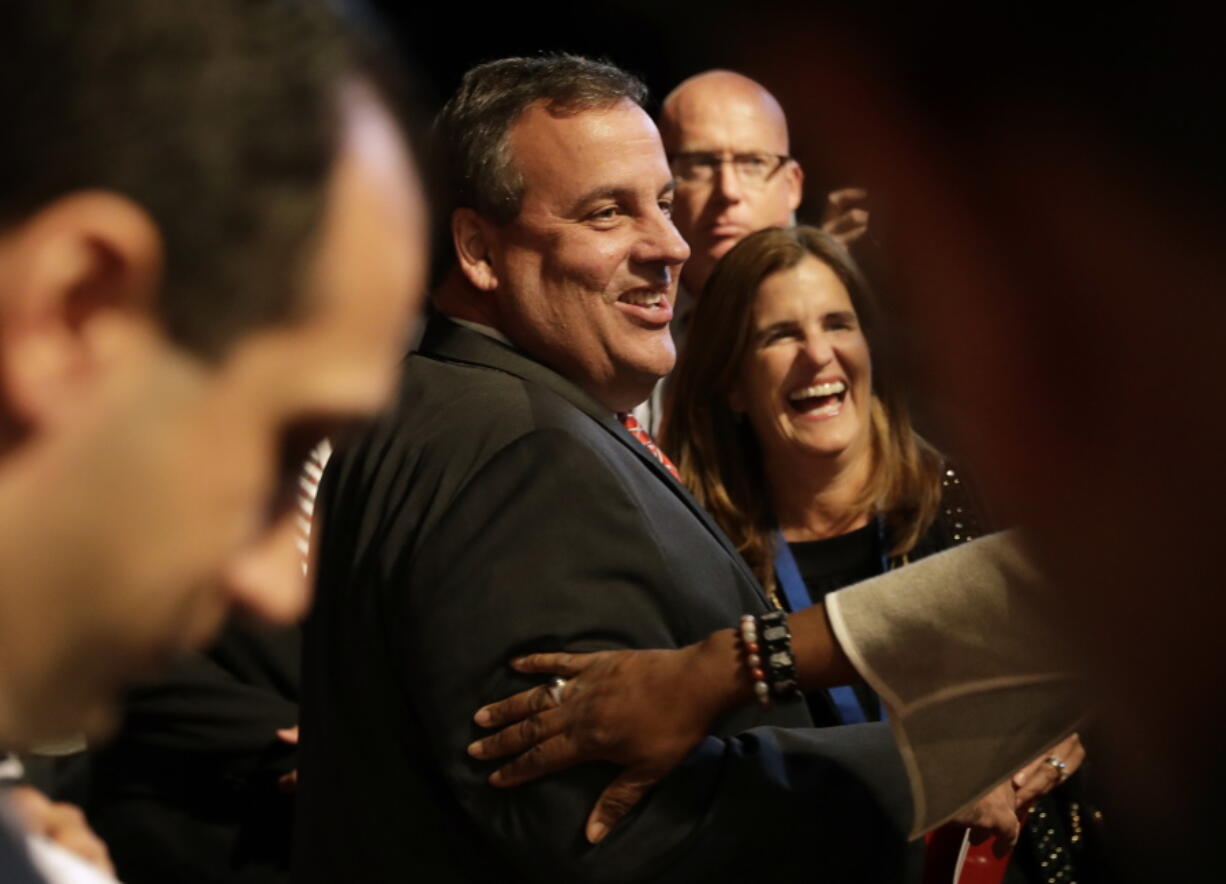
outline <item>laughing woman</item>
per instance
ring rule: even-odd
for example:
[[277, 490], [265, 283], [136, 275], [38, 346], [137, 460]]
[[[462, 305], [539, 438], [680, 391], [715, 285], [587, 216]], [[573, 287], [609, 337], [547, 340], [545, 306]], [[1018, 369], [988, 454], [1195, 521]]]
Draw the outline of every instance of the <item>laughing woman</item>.
[[[690, 489], [738, 547], [777, 607], [794, 612], [819, 601], [830, 592], [976, 537], [984, 531], [961, 476], [914, 429], [884, 355], [883, 328], [868, 286], [842, 246], [815, 228], [767, 229], [747, 237], [719, 263], [692, 314], [688, 345], [677, 365], [670, 386], [661, 443]], [[867, 687], [839, 688], [807, 698], [816, 724], [834, 725], [881, 718], [880, 703]], [[1070, 756], [1040, 759], [1024, 773], [1033, 781], [1023, 793], [1032, 797], [1040, 779], [1071, 772], [1084, 753], [1074, 737], [1056, 749]], [[1033, 826], [1020, 849], [1023, 856], [1038, 846], [1049, 864], [1071, 874], [1074, 862], [1067, 840], [1045, 837], [1035, 846]], [[1051, 809], [1040, 808], [1045, 836]]]
[[731, 537], [777, 604], [794, 610], [820, 600], [828, 592], [982, 533], [957, 475], [915, 430], [882, 358], [881, 325], [867, 285], [843, 248], [815, 228], [767, 229], [745, 239], [717, 267], [692, 318], [693, 335], [674, 372], [662, 442], [691, 490]]

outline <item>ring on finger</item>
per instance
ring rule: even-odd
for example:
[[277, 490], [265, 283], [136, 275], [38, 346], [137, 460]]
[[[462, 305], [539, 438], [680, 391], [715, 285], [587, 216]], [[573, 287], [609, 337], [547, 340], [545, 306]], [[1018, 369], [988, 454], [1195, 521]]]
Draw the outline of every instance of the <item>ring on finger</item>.
[[560, 677], [553, 677], [550, 681], [547, 689], [550, 696], [554, 703], [558, 705], [562, 704], [562, 693], [564, 688], [567, 683], [567, 679]]
[[1069, 774], [1067, 770], [1067, 764], [1064, 760], [1053, 754], [1048, 756], [1044, 762], [1054, 768], [1057, 772], [1059, 782], [1062, 783], [1068, 778]]

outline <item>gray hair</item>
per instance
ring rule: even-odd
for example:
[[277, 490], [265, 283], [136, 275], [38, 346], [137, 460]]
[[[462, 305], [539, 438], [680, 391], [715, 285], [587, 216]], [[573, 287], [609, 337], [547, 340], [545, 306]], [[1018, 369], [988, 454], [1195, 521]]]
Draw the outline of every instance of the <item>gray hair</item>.
[[609, 63], [569, 54], [554, 54], [531, 58], [513, 57], [483, 63], [467, 71], [458, 90], [441, 111], [435, 125], [436, 148], [441, 151], [448, 173], [449, 194], [455, 207], [471, 208], [500, 225], [516, 219], [522, 202], [524, 183], [511, 158], [507, 140], [512, 127], [529, 105], [542, 100], [552, 114], [570, 115], [596, 108], [607, 107], [627, 99], [642, 106], [648, 93], [645, 84], [637, 77]]

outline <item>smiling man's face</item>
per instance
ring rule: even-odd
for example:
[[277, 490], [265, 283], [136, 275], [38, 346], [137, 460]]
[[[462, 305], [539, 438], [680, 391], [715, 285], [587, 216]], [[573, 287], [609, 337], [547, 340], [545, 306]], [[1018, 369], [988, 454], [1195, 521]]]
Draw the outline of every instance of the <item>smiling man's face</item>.
[[509, 147], [524, 184], [521, 210], [513, 222], [496, 229], [492, 265], [497, 281], [499, 328], [524, 351], [563, 374], [613, 411], [626, 411], [646, 398], [657, 379], [671, 371], [676, 355], [669, 328], [679, 269], [690, 252], [671, 221], [673, 182], [656, 127], [641, 107], [625, 99], [609, 107], [555, 117], [540, 102], [529, 107], [510, 131]]

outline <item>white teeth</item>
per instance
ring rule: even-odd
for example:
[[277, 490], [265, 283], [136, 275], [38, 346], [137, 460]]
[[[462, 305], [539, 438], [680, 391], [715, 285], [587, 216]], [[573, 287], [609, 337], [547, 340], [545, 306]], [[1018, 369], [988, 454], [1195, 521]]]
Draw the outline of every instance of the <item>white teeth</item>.
[[652, 308], [660, 306], [665, 302], [665, 295], [659, 293], [655, 293], [636, 291], [632, 291], [621, 296], [621, 300], [634, 305]]
[[831, 381], [797, 390], [788, 395], [793, 401], [802, 399], [835, 395], [839, 395], [845, 392], [846, 384], [842, 381]]

